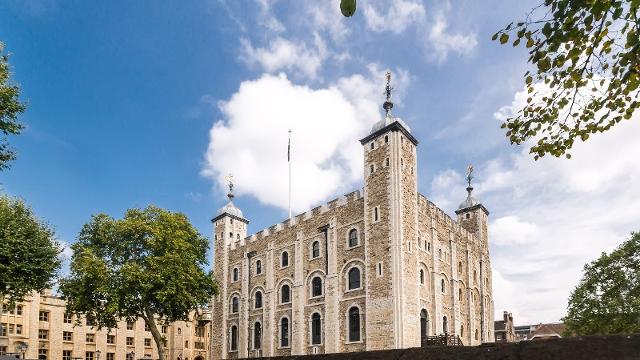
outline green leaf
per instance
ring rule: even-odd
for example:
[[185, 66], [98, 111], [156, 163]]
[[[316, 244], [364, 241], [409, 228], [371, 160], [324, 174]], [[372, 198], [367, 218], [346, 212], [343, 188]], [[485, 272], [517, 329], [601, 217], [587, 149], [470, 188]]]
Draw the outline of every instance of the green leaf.
[[507, 43], [509, 39], [509, 35], [505, 33], [503, 33], [500, 37], [500, 43], [503, 44]]

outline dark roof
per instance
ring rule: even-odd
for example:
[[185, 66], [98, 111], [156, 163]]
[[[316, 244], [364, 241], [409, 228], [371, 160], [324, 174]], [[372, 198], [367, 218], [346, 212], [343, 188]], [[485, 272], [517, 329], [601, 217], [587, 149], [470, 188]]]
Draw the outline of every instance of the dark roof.
[[401, 131], [414, 145], [418, 145], [418, 140], [398, 121], [394, 121], [394, 122], [370, 134], [364, 138], [360, 140], [362, 145], [384, 133], [391, 131]]
[[499, 320], [501, 321], [494, 321], [494, 331], [504, 331], [505, 329], [505, 324], [504, 320]]

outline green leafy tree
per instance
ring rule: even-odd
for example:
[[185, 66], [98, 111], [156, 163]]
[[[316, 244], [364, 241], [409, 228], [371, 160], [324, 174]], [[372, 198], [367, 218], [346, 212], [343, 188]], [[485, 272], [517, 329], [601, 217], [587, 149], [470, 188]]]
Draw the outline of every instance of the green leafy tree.
[[49, 226], [37, 218], [29, 207], [21, 200], [0, 195], [0, 303], [5, 301], [11, 304], [23, 300], [25, 296], [34, 291], [41, 291], [50, 287], [60, 265], [60, 261], [58, 257], [60, 250], [59, 246], [54, 239], [54, 232]]
[[23, 129], [23, 125], [17, 121], [18, 116], [25, 111], [26, 106], [19, 101], [20, 88], [10, 80], [9, 58], [7, 54], [4, 54], [4, 44], [0, 41], [0, 131], [3, 135], [3, 138], [0, 138], [0, 170], [8, 168], [10, 161], [15, 159], [15, 151], [9, 147], [6, 138], [9, 135], [17, 135]]
[[118, 319], [134, 320], [141, 317], [149, 327], [157, 347], [160, 360], [164, 360], [163, 337], [159, 329], [159, 325], [180, 320], [189, 320], [190, 315], [205, 306], [216, 292], [216, 287], [211, 274], [204, 271], [208, 240], [197, 232], [185, 215], [150, 206], [143, 209], [128, 209], [123, 219], [117, 220], [103, 214], [93, 216], [90, 222], [84, 225], [76, 242], [72, 245], [73, 253], [69, 276], [61, 280], [60, 289], [67, 304], [67, 311], [95, 322], [98, 327], [116, 328]]
[[567, 315], [563, 320], [567, 326], [565, 331], [579, 335], [606, 334], [627, 334], [640, 332], [640, 233], [632, 233], [630, 238], [609, 254], [603, 253], [597, 260], [585, 265], [583, 278], [570, 296]]
[[638, 11], [640, 0], [544, 0], [542, 4], [532, 10], [523, 21], [510, 24], [495, 34], [492, 39], [504, 44], [521, 45], [527, 48], [529, 55], [528, 62], [535, 66], [535, 71], [527, 71], [524, 76], [528, 97], [526, 105], [502, 124], [511, 143], [520, 144], [531, 139], [533, 144], [530, 150], [536, 160], [546, 154], [570, 157], [569, 151], [577, 138], [585, 142], [592, 133], [604, 132], [625, 119], [631, 119], [633, 113], [640, 105], [640, 17]]

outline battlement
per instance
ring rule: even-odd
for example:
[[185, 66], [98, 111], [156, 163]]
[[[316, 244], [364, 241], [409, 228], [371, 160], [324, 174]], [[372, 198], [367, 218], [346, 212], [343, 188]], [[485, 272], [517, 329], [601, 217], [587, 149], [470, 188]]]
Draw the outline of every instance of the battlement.
[[[451, 228], [454, 232], [459, 233], [462, 237], [466, 238], [468, 242], [472, 241], [477, 240], [476, 235], [470, 232], [463, 227], [461, 225], [458, 221], [454, 219], [443, 210], [441, 209], [431, 201], [424, 195], [418, 192], [418, 205], [427, 207], [432, 215], [432, 222], [439, 221], [443, 222], [447, 228]], [[431, 226], [435, 226], [434, 222]]]

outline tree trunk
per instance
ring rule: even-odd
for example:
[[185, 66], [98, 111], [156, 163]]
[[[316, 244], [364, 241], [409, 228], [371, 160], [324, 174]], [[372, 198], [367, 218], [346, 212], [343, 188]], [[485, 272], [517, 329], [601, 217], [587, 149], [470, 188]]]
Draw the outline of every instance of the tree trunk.
[[151, 332], [157, 347], [158, 355], [159, 360], [165, 360], [164, 347], [163, 337], [158, 329], [154, 315], [149, 309], [145, 308], [144, 311], [145, 315], [143, 317]]

